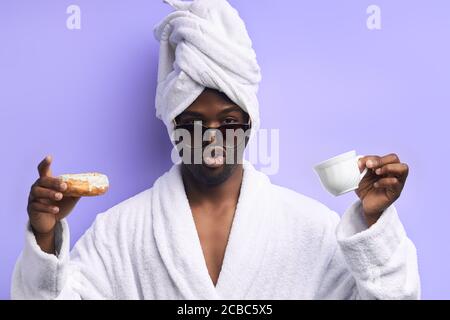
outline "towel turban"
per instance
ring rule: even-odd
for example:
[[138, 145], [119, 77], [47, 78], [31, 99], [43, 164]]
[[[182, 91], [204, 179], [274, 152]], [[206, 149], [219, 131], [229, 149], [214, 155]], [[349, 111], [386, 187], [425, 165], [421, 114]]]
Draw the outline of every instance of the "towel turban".
[[235, 103], [248, 113], [252, 122], [252, 136], [259, 127], [259, 106], [257, 96], [258, 87], [261, 79], [260, 68], [257, 62], [255, 53], [244, 23], [237, 11], [225, 0], [197, 0], [191, 1], [163, 0], [175, 9], [154, 27], [154, 36], [160, 43], [157, 86], [155, 102], [156, 108], [156, 116], [164, 122], [171, 137], [174, 130], [173, 119], [185, 110], [202, 93], [205, 88], [212, 88], [224, 93]]

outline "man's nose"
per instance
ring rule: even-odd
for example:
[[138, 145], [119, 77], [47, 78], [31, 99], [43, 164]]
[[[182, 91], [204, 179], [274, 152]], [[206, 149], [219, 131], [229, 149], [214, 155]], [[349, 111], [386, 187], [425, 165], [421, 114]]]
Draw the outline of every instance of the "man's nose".
[[205, 142], [210, 143], [214, 143], [217, 141], [217, 137], [218, 131], [216, 128], [217, 128], [220, 126], [220, 122], [216, 121], [212, 122], [210, 122], [205, 125], [209, 128], [210, 128], [206, 133]]
[[206, 132], [206, 136], [204, 141], [208, 143], [215, 143], [217, 139], [217, 130], [212, 128]]

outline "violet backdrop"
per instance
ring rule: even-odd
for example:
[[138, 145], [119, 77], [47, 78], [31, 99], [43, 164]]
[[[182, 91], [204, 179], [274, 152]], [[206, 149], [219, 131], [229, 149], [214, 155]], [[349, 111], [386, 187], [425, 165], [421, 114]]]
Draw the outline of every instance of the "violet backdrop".
[[[449, 147], [450, 67], [450, 2], [443, 0], [422, 1], [352, 0], [333, 1], [261, 0], [230, 0], [246, 23], [262, 70], [263, 79], [259, 91], [262, 128], [280, 130], [280, 171], [271, 177], [272, 181], [317, 199], [341, 214], [356, 198], [354, 192], [335, 198], [323, 190], [312, 168], [314, 164], [337, 154], [354, 149], [361, 154], [386, 154], [394, 151], [411, 167], [405, 190], [396, 205], [407, 232], [417, 247], [422, 284], [422, 297], [429, 299], [450, 299], [450, 213], [447, 205], [450, 177], [447, 161], [450, 157]], [[156, 178], [171, 167], [170, 152], [171, 146], [164, 126], [155, 116], [154, 103], [159, 45], [153, 37], [153, 28], [172, 8], [158, 0], [109, 1], [105, 0], [42, 0], [38, 1], [0, 0], [0, 163], [2, 182], [0, 186], [0, 298], [8, 300], [12, 270], [23, 245], [27, 198], [30, 186], [37, 177], [36, 165], [47, 153], [54, 156], [54, 174], [91, 171], [104, 172], [110, 177], [111, 189], [105, 196], [82, 199], [69, 218], [73, 244], [91, 224], [98, 213], [151, 186]], [[67, 7], [72, 3], [81, 7], [81, 30], [66, 29]], [[372, 3], [381, 7], [381, 30], [368, 30], [366, 8]]]

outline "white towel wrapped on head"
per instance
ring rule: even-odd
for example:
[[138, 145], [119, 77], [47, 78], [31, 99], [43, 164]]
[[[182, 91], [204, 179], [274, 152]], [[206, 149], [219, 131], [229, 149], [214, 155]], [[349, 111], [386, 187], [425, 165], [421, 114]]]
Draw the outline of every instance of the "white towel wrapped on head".
[[175, 9], [154, 28], [155, 37], [160, 43], [157, 90], [156, 95], [156, 115], [165, 123], [170, 136], [173, 131], [173, 119], [188, 107], [202, 92], [206, 87], [216, 89], [224, 93], [234, 102], [249, 114], [252, 122], [252, 135], [259, 127], [259, 104], [256, 96], [261, 78], [259, 65], [244, 23], [235, 9], [225, 0], [199, 0], [189, 1], [163, 0]]

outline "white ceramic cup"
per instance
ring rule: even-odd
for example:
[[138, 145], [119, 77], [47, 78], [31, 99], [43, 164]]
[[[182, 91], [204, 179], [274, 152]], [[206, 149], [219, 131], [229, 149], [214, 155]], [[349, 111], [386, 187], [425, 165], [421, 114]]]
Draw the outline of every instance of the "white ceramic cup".
[[364, 156], [358, 154], [353, 150], [348, 152], [341, 154], [319, 163], [314, 166], [314, 170], [318, 175], [322, 185], [327, 191], [336, 196], [352, 191], [358, 188], [360, 182], [366, 174], [368, 169], [366, 168], [360, 173], [358, 164], [358, 160]]

